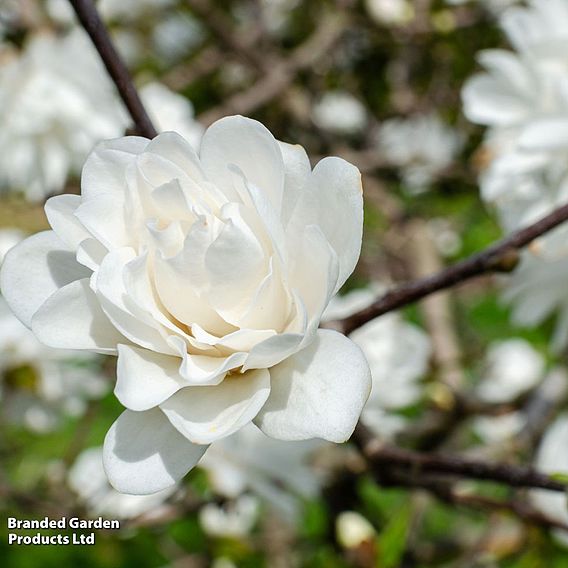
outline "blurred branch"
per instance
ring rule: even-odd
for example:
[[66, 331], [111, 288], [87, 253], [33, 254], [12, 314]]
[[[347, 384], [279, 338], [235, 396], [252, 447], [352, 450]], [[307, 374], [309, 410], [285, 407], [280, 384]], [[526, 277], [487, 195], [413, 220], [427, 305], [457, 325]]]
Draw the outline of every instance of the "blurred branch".
[[143, 105], [126, 66], [114, 46], [107, 30], [92, 0], [69, 0], [82, 26], [90, 37], [102, 60], [135, 124], [137, 132], [142, 136], [149, 138], [155, 137], [157, 133]]
[[350, 333], [367, 322], [379, 316], [407, 305], [439, 291], [443, 290], [478, 276], [494, 272], [509, 272], [515, 268], [519, 260], [519, 251], [536, 239], [568, 220], [568, 204], [560, 207], [533, 224], [512, 234], [482, 251], [431, 276], [406, 283], [399, 286], [388, 292], [368, 307], [342, 320], [338, 320], [326, 323], [325, 327], [335, 329], [345, 334]]
[[345, 29], [347, 17], [344, 13], [335, 12], [324, 15], [319, 25], [311, 36], [291, 53], [289, 57], [274, 64], [269, 72], [248, 89], [231, 97], [224, 104], [203, 113], [199, 116], [200, 121], [207, 125], [224, 116], [235, 113], [248, 114], [282, 94], [287, 87], [292, 83], [299, 72], [314, 65], [320, 58], [327, 54], [334, 44], [341, 36]]
[[399, 469], [411, 474], [412, 478], [419, 479], [425, 474], [433, 474], [489, 481], [505, 484], [514, 487], [522, 487], [539, 488], [562, 492], [568, 490], [568, 485], [539, 472], [531, 467], [500, 463], [492, 463], [467, 459], [453, 455], [429, 454], [388, 446], [372, 436], [372, 434], [363, 424], [359, 423], [353, 435], [353, 440], [359, 448], [371, 469], [381, 474], [386, 470]]

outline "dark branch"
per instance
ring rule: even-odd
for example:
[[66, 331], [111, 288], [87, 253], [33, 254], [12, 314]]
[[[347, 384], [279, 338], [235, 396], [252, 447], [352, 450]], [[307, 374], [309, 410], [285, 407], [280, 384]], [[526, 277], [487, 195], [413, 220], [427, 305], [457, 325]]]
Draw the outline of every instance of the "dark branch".
[[568, 219], [568, 205], [564, 205], [530, 226], [516, 232], [478, 253], [441, 271], [435, 275], [403, 284], [385, 294], [368, 307], [344, 319], [326, 323], [324, 327], [335, 329], [348, 334], [367, 322], [379, 316], [421, 299], [435, 292], [451, 287], [474, 277], [493, 272], [507, 272], [513, 270], [519, 259], [519, 251], [536, 239], [564, 222]]
[[116, 50], [92, 0], [69, 0], [81, 24], [90, 37], [100, 56], [135, 124], [137, 133], [148, 138], [156, 137], [157, 133], [143, 105], [128, 71], [120, 56]]
[[503, 483], [513, 487], [522, 487], [539, 488], [563, 492], [568, 489], [568, 485], [539, 472], [530, 467], [503, 463], [492, 463], [467, 459], [452, 455], [434, 454], [429, 454], [388, 446], [375, 439], [365, 426], [360, 423], [356, 428], [353, 439], [360, 449], [371, 469], [380, 473], [382, 469], [390, 469], [395, 468], [411, 473], [413, 478], [419, 478], [423, 475], [430, 474], [482, 480]]

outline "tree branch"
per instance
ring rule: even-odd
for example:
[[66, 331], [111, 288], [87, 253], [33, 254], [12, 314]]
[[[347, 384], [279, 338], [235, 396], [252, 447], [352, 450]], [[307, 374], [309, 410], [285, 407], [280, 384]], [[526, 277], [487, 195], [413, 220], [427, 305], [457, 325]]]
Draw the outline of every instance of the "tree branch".
[[501, 271], [508, 272], [515, 268], [519, 259], [519, 251], [536, 239], [568, 220], [568, 204], [558, 208], [535, 223], [514, 233], [480, 252], [439, 272], [432, 276], [405, 283], [388, 292], [368, 307], [342, 320], [327, 322], [323, 327], [335, 329], [347, 335], [367, 322], [379, 316], [421, 299], [431, 294], [484, 274]]
[[92, 0], [69, 0], [82, 26], [90, 37], [102, 60], [135, 124], [137, 133], [150, 139], [155, 137], [157, 133], [142, 103], [128, 70], [114, 46], [106, 28]]
[[547, 489], [553, 491], [564, 492], [568, 489], [568, 485], [539, 472], [531, 467], [509, 464], [477, 461], [452, 455], [436, 454], [429, 454], [388, 446], [377, 440], [363, 424], [359, 423], [354, 433], [353, 440], [361, 451], [371, 469], [379, 473], [386, 469], [398, 468], [411, 473], [413, 478], [419, 478], [424, 474], [432, 474], [481, 480], [502, 483], [514, 487], [526, 487]]

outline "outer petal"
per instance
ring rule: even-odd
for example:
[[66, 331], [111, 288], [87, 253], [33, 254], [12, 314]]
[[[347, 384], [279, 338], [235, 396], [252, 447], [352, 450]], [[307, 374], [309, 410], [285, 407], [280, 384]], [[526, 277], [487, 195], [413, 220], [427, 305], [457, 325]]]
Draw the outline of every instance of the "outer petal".
[[32, 318], [32, 329], [40, 341], [49, 346], [58, 348], [90, 350], [114, 354], [118, 343], [125, 341], [124, 337], [116, 330], [102, 310], [94, 292], [90, 289], [88, 277], [71, 283], [58, 290], [45, 301]]
[[231, 116], [219, 120], [209, 127], [203, 137], [200, 151], [202, 166], [209, 178], [227, 193], [227, 197], [231, 197], [233, 190], [232, 174], [228, 167], [232, 164], [236, 165], [244, 174], [249, 182], [268, 195], [274, 209], [279, 213], [281, 209], [284, 180], [284, 165], [281, 151], [277, 142], [269, 131], [260, 122], [240, 116]]
[[160, 406], [175, 428], [194, 443], [205, 444], [230, 435], [251, 421], [266, 402], [270, 392], [270, 374], [265, 368], [225, 378], [223, 382], [216, 386], [188, 387], [180, 391]]
[[254, 422], [268, 435], [281, 440], [300, 440], [320, 438], [335, 442], [343, 442], [350, 437], [370, 393], [371, 385], [371, 373], [367, 362], [360, 348], [343, 335], [331, 330], [319, 330], [315, 340], [306, 348], [285, 360], [271, 370], [271, 395]]
[[142, 495], [155, 493], [173, 485], [184, 476], [194, 467], [205, 452], [208, 446], [201, 446], [192, 444], [175, 430], [159, 409], [153, 409], [143, 412], [124, 411], [113, 424], [105, 437], [103, 453], [103, 465], [112, 486], [119, 492]]
[[50, 225], [62, 241], [72, 249], [76, 249], [79, 244], [85, 239], [91, 237], [91, 235], [74, 215], [74, 213], [81, 203], [81, 196], [68, 194], [53, 196], [45, 202], [45, 212]]
[[317, 184], [321, 206], [319, 225], [329, 242], [336, 252], [339, 260], [339, 279], [336, 287], [337, 291], [352, 273], [358, 261], [361, 248], [363, 225], [363, 198], [360, 172], [356, 167], [339, 158], [330, 157], [322, 160], [315, 167], [313, 173], [314, 182]]
[[38, 309], [55, 291], [69, 283], [90, 275], [90, 271], [76, 261], [74, 253], [68, 249], [53, 231], [45, 231], [27, 238], [7, 253], [0, 272], [0, 285], [2, 293], [13, 312], [26, 326], [31, 327], [31, 320], [33, 315]]
[[179, 374], [180, 359], [178, 357], [159, 354], [148, 350], [126, 345], [118, 345], [119, 355], [117, 369], [117, 381], [114, 392], [119, 401], [130, 410], [143, 411], [157, 406], [187, 384]]

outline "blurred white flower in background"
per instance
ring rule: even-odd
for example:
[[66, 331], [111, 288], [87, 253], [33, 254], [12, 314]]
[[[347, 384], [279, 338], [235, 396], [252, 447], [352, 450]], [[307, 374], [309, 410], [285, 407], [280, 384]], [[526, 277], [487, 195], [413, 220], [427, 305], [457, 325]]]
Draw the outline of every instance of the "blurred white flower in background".
[[357, 548], [367, 542], [374, 540], [377, 536], [377, 532], [368, 520], [359, 513], [354, 511], [343, 511], [337, 516], [335, 530], [338, 543], [343, 547], [347, 549]]
[[[362, 413], [363, 422], [377, 435], [389, 439], [406, 425], [406, 419], [394, 412], [411, 406], [419, 401], [423, 393], [423, 386], [421, 382], [428, 370], [431, 351], [430, 341], [426, 333], [417, 326], [406, 322], [399, 313], [388, 313], [367, 323], [353, 332], [350, 337], [362, 350], [370, 364], [372, 379], [372, 391]], [[344, 318], [359, 310], [368, 306], [377, 296], [382, 287], [377, 285], [369, 288], [355, 290], [344, 295], [333, 298], [324, 315], [324, 321]]]
[[[534, 465], [540, 471], [550, 474], [561, 474], [568, 475], [568, 453], [566, 449], [568, 445], [568, 413], [563, 413], [550, 425], [541, 440], [536, 456]], [[566, 506], [566, 495], [562, 492], [555, 492], [544, 490], [530, 490], [530, 499], [535, 507], [545, 515], [564, 524], [568, 524], [568, 510]], [[556, 530], [552, 533], [561, 544], [568, 546], [568, 537], [565, 531]]]
[[495, 416], [478, 416], [473, 419], [473, 430], [484, 443], [489, 444], [500, 444], [514, 438], [523, 428], [526, 424], [526, 415], [520, 411], [514, 411]]
[[235, 500], [223, 504], [209, 503], [205, 504], [199, 511], [199, 521], [202, 528], [209, 536], [226, 538], [241, 539], [249, 535], [258, 519], [260, 509], [260, 505], [258, 499], [250, 495], [238, 496]]
[[170, 131], [175, 131], [183, 137], [197, 150], [205, 129], [195, 120], [193, 106], [188, 99], [172, 91], [161, 83], [153, 82], [144, 86], [140, 91], [141, 98], [154, 125], [159, 132]]
[[28, 42], [22, 54], [4, 57], [0, 64], [0, 105], [4, 117], [0, 134], [0, 189], [22, 190], [29, 199], [40, 200], [53, 193], [61, 191], [70, 172], [78, 172], [86, 156], [99, 140], [118, 136], [123, 133], [126, 118], [104, 69], [84, 32], [76, 30], [66, 36], [37, 35]]
[[328, 444], [320, 440], [312, 440], [301, 442], [288, 442], [272, 439], [263, 434], [258, 428], [251, 424], [229, 437], [212, 446], [200, 462], [199, 466], [206, 470], [213, 491], [219, 495], [233, 500], [246, 493], [251, 493], [262, 499], [266, 504], [291, 522], [297, 520], [300, 510], [300, 498], [312, 498], [317, 495], [324, 480], [324, 474], [313, 467], [312, 461], [318, 450]]
[[413, 19], [414, 15], [414, 10], [412, 4], [406, 0], [365, 0], [365, 6], [368, 13], [374, 21], [383, 25], [401, 25], [407, 23]]
[[504, 403], [512, 401], [538, 384], [543, 379], [545, 370], [545, 361], [543, 356], [537, 351], [532, 346], [527, 340], [517, 338], [492, 343], [487, 352], [482, 378], [477, 387], [477, 395], [482, 400], [493, 403]]
[[[471, 78], [463, 89], [464, 112], [471, 121], [488, 126], [485, 143], [490, 162], [480, 177], [482, 198], [496, 208], [504, 231], [509, 232], [533, 222], [560, 205], [568, 202], [568, 25], [568, 4], [563, 0], [542, 0], [529, 2], [527, 7], [511, 7], [503, 13], [500, 23], [515, 51], [497, 49], [482, 51], [478, 58], [487, 71]], [[555, 348], [560, 349], [568, 339], [568, 304], [561, 278], [568, 273], [568, 229], [561, 227], [537, 241], [523, 253], [520, 265], [512, 276], [504, 298], [513, 305], [513, 321], [522, 325], [536, 325], [551, 314], [559, 312], [558, 325], [553, 342]]]
[[452, 223], [448, 218], [436, 217], [427, 221], [428, 230], [436, 248], [441, 255], [445, 257], [456, 255], [461, 250], [463, 242], [461, 237], [454, 228]]
[[160, 61], [169, 64], [177, 61], [188, 55], [188, 53], [202, 41], [205, 35], [199, 22], [188, 14], [177, 11], [165, 15], [156, 21], [152, 34], [153, 51]]
[[111, 385], [99, 370], [100, 362], [95, 354], [53, 349], [40, 343], [30, 330], [25, 327], [10, 311], [4, 300], [0, 296], [0, 401], [3, 416], [8, 422], [23, 425], [36, 433], [46, 433], [56, 428], [64, 416], [78, 417], [86, 411], [88, 400], [99, 399], [110, 391]]
[[327, 131], [342, 135], [353, 135], [361, 132], [365, 129], [367, 122], [367, 113], [363, 104], [352, 95], [345, 91], [331, 91], [325, 93], [322, 97], [313, 107], [313, 121], [320, 128]]
[[86, 508], [89, 514], [94, 517], [101, 515], [108, 518], [129, 519], [145, 514], [159, 517], [161, 506], [176, 490], [175, 486], [163, 490], [152, 495], [134, 495], [122, 494], [115, 490], [109, 483], [103, 467], [103, 447], [93, 447], [82, 451], [76, 459], [68, 473], [68, 485], [77, 495], [80, 501]]
[[415, 115], [409, 118], [394, 118], [383, 122], [377, 134], [378, 150], [388, 163], [400, 169], [405, 188], [409, 192], [414, 194], [421, 193], [428, 190], [430, 185], [453, 163], [463, 144], [463, 139], [460, 133], [446, 124], [436, 114]]

